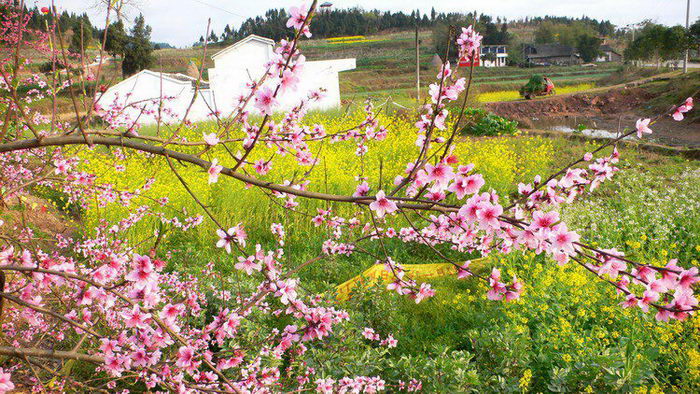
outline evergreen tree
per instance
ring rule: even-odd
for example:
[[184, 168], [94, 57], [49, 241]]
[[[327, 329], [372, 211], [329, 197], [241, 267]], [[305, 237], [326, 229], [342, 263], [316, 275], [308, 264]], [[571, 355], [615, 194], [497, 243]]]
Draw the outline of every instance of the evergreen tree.
[[125, 76], [131, 75], [149, 67], [154, 63], [153, 51], [153, 47], [150, 40], [151, 32], [151, 27], [146, 25], [143, 15], [141, 13], [135, 20], [134, 25], [131, 30], [131, 34], [124, 49], [124, 58], [122, 64], [122, 71]]
[[70, 53], [81, 54], [86, 50], [92, 41], [93, 34], [93, 30], [88, 18], [86, 16], [77, 20], [72, 29], [72, 34], [68, 49]]
[[104, 50], [113, 56], [120, 55], [124, 55], [124, 50], [128, 40], [128, 37], [124, 28], [122, 21], [117, 21], [108, 26], [107, 30], [105, 46]]
[[581, 57], [584, 62], [592, 62], [599, 56], [600, 52], [600, 48], [601, 40], [594, 36], [584, 34], [579, 36], [577, 40], [577, 48], [579, 53]]

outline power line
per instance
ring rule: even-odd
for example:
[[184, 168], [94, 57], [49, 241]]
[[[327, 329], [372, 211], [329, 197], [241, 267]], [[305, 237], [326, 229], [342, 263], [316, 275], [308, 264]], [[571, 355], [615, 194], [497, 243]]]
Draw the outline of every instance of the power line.
[[219, 6], [211, 4], [201, 0], [191, 0], [191, 1], [210, 7], [227, 13], [244, 19], [247, 19], [248, 17], [231, 11], [223, 8]]

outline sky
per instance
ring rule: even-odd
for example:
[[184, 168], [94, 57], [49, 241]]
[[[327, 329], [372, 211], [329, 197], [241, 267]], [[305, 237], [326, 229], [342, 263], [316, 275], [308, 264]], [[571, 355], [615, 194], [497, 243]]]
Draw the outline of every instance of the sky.
[[[433, 6], [438, 12], [466, 12], [475, 10], [495, 17], [499, 16], [514, 19], [529, 16], [542, 16], [547, 15], [579, 17], [584, 15], [598, 19], [608, 19], [618, 27], [648, 19], [667, 25], [685, 24], [686, 0], [481, 0], [337, 0], [332, 2], [334, 7], [345, 8], [358, 6], [362, 8], [409, 12], [418, 9], [427, 14]], [[221, 35], [226, 24], [237, 27], [247, 18], [261, 15], [270, 8], [288, 8], [301, 2], [292, 0], [130, 0], [136, 3], [136, 9], [131, 9], [129, 14], [132, 18], [140, 12], [144, 14], [145, 20], [153, 29], [152, 38], [153, 42], [166, 42], [179, 47], [189, 46], [206, 32], [207, 19], [211, 18], [213, 31]], [[98, 0], [54, 0], [57, 8], [80, 13], [87, 12], [96, 26], [104, 26], [104, 14]], [[691, 23], [700, 17], [700, 0], [691, 0]], [[40, 7], [51, 2], [47, 0], [35, 0]]]

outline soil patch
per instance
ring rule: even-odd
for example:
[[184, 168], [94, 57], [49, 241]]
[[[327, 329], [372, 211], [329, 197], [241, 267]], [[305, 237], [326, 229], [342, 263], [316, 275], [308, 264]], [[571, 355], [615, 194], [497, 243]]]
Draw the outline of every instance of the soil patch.
[[[641, 87], [627, 87], [596, 93], [584, 93], [529, 100], [489, 103], [485, 105], [488, 110], [500, 116], [518, 121], [522, 129], [534, 129], [557, 130], [566, 128], [575, 130], [580, 127], [617, 133], [633, 127], [637, 119], [649, 117], [643, 113], [648, 111], [648, 102], [659, 95]], [[649, 137], [645, 138], [665, 145], [700, 148], [700, 122], [686, 120], [677, 122], [668, 117], [662, 117], [652, 128], [655, 132]]]
[[642, 88], [624, 88], [607, 91], [599, 94], [579, 94], [558, 96], [540, 99], [490, 103], [486, 104], [486, 108], [497, 115], [524, 122], [535, 117], [552, 116], [579, 116], [622, 113], [640, 107], [655, 95]]

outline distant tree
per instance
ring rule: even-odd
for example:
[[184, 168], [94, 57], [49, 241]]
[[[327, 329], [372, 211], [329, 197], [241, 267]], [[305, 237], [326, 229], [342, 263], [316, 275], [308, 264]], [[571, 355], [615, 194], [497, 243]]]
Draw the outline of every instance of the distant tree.
[[637, 35], [635, 39], [624, 52], [626, 58], [630, 60], [644, 60], [656, 62], [658, 66], [663, 61], [680, 59], [684, 51], [690, 44], [690, 38], [688, 32], [681, 26], [668, 27], [652, 23], [647, 23]]
[[209, 37], [209, 42], [212, 43], [218, 42], [218, 38], [217, 34], [213, 31], [212, 31]]
[[73, 26], [71, 40], [68, 48], [69, 52], [76, 54], [84, 53], [85, 48], [86, 50], [92, 41], [93, 33], [92, 26], [86, 16], [85, 18], [80, 18]]
[[151, 34], [151, 27], [145, 24], [144, 16], [141, 14], [134, 20], [134, 25], [131, 30], [131, 34], [125, 47], [124, 58], [122, 64], [122, 71], [125, 76], [131, 75], [149, 67], [154, 63], [153, 48], [150, 38]]
[[689, 46], [692, 48], [696, 49], [700, 48], [700, 18], [697, 20], [690, 26], [689, 31]]
[[583, 61], [587, 63], [595, 60], [599, 56], [600, 52], [600, 46], [602, 41], [597, 37], [590, 35], [583, 34], [579, 36], [577, 40], [576, 46], [581, 57]]
[[524, 66], [526, 63], [524, 55], [524, 50], [525, 44], [521, 42], [516, 45], [514, 45], [508, 49], [508, 54], [507, 61], [508, 65], [517, 66]]
[[534, 39], [535, 43], [541, 44], [554, 43], [556, 39], [555, 34], [555, 30], [553, 24], [549, 22], [544, 22], [536, 30], [534, 35]]
[[127, 44], [128, 38], [122, 21], [118, 21], [111, 24], [107, 29], [105, 45], [105, 51], [106, 51], [113, 56], [120, 55], [124, 54], [125, 45]]

